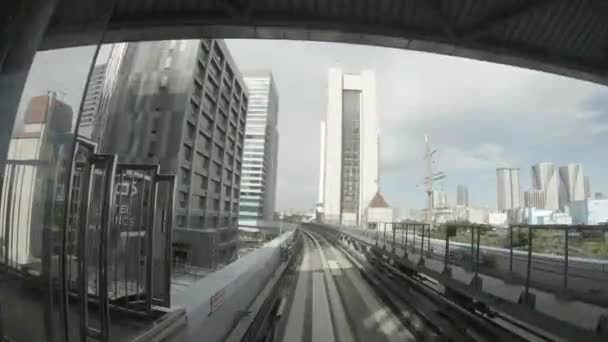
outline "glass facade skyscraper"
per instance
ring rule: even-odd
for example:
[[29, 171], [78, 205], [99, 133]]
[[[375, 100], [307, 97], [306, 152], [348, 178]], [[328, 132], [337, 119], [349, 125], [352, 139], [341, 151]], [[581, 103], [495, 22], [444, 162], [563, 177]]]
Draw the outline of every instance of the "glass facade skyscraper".
[[246, 132], [244, 148], [242, 177], [241, 182], [241, 202], [239, 214], [239, 225], [258, 225], [265, 221], [272, 221], [276, 203], [276, 186], [278, 155], [278, 143], [279, 135], [277, 127], [278, 119], [278, 95], [275, 82], [270, 71], [260, 70], [245, 70], [242, 75], [249, 92], [249, 102], [247, 111]]

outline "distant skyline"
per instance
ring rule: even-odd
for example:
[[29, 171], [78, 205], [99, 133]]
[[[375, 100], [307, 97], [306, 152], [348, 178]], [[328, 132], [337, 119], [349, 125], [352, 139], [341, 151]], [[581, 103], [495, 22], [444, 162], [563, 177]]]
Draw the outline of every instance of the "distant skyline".
[[496, 168], [503, 166], [520, 168], [521, 189], [531, 188], [531, 165], [543, 161], [551, 161], [558, 165], [581, 162], [585, 167], [585, 174], [590, 176], [593, 192], [608, 189], [607, 169], [605, 162], [608, 152], [603, 146], [608, 136], [608, 88], [587, 82], [530, 70], [460, 58], [404, 50], [358, 45], [274, 40], [270, 41], [230, 40], [228, 44], [237, 63], [246, 67], [271, 68], [281, 86], [281, 114], [283, 119], [279, 126], [283, 138], [279, 160], [278, 208], [311, 208], [317, 199], [319, 159], [319, 121], [326, 113], [325, 76], [329, 67], [340, 67], [349, 73], [364, 69], [376, 70], [378, 113], [380, 122], [381, 176], [380, 187], [388, 202], [399, 209], [424, 208], [426, 201], [421, 183], [424, 176], [424, 134], [428, 133], [433, 140], [433, 146], [438, 149], [437, 160], [440, 169], [448, 172], [448, 177], [434, 188], [448, 192], [448, 198], [454, 198], [457, 184], [467, 185], [473, 196], [470, 201], [473, 206], [496, 208]]
[[[429, 134], [438, 150], [437, 164], [450, 175], [435, 187], [448, 193], [448, 198], [454, 198], [457, 184], [467, 185], [473, 195], [470, 205], [496, 207], [496, 167], [508, 166], [521, 169], [521, 189], [531, 189], [531, 165], [545, 161], [561, 165], [580, 162], [591, 182], [591, 192], [608, 192], [607, 164], [608, 154], [605, 144], [608, 138], [608, 87], [555, 75], [490, 63], [405, 50], [345, 44], [272, 40], [228, 40], [227, 44], [240, 69], [262, 68], [271, 70], [277, 82], [281, 96], [279, 129], [280, 135], [277, 195], [277, 210], [298, 209], [312, 209], [317, 199], [319, 160], [319, 122], [326, 114], [326, 75], [329, 67], [340, 67], [348, 73], [371, 68], [376, 74], [382, 174], [380, 186], [387, 201], [399, 209], [424, 208], [426, 201], [423, 189], [419, 186], [424, 176], [424, 133]], [[77, 111], [94, 48], [89, 47], [38, 52], [24, 94], [24, 99], [53, 90]]]

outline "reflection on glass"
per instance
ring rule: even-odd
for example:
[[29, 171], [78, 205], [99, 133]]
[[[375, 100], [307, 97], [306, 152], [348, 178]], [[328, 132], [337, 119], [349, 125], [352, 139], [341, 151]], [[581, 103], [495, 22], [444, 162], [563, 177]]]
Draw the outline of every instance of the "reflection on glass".
[[[45, 94], [32, 97], [27, 101], [27, 105], [20, 122], [16, 123], [4, 163], [2, 187], [0, 201], [0, 280], [0, 319], [4, 329], [4, 335], [14, 340], [41, 341], [60, 336], [61, 283], [58, 276], [62, 266], [61, 262], [64, 215], [69, 162], [73, 140], [72, 123], [74, 119], [73, 109], [52, 90]], [[30, 329], [22, 324], [26, 321], [40, 328]]]

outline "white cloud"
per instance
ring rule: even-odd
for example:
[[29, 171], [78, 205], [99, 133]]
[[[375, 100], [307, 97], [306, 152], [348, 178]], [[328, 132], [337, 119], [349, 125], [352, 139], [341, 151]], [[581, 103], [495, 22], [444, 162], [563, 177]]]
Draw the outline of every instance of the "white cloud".
[[465, 169], [469, 170], [494, 169], [497, 167], [503, 167], [512, 165], [512, 159], [506, 155], [505, 149], [501, 146], [489, 143], [484, 143], [472, 149], [467, 149], [451, 146], [445, 148], [438, 159], [441, 163], [442, 167], [448, 169]]

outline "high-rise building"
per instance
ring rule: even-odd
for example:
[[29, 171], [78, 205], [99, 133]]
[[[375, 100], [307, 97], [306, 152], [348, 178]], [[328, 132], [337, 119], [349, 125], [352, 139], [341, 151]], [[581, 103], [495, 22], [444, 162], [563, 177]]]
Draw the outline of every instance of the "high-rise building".
[[458, 185], [457, 188], [457, 192], [456, 205], [463, 206], [468, 206], [470, 205], [469, 200], [469, 188], [463, 185]]
[[119, 60], [120, 68], [116, 74], [108, 75], [117, 86], [113, 88], [113, 93], [104, 95], [112, 98], [109, 111], [108, 126], [100, 143], [100, 152], [117, 154], [119, 163], [159, 164], [161, 173], [177, 174], [175, 211], [176, 226], [173, 233], [173, 244], [179, 247], [180, 256], [194, 266], [213, 268], [237, 258], [238, 216], [241, 170], [248, 98], [247, 89], [238, 69], [223, 41], [219, 40], [150, 41], [130, 44], [110, 55], [108, 66]]
[[446, 192], [437, 190], [434, 190], [431, 195], [432, 206], [430, 206], [434, 209], [448, 208], [447, 194]]
[[278, 143], [279, 135], [277, 127], [278, 119], [278, 95], [275, 82], [270, 71], [260, 70], [243, 71], [243, 79], [249, 91], [249, 99], [246, 124], [242, 173], [241, 178], [239, 224], [250, 225], [257, 225], [264, 221], [271, 221], [275, 210], [278, 151]]
[[560, 183], [559, 190], [559, 206], [562, 211], [573, 202], [583, 200], [587, 198], [585, 192], [585, 184], [583, 174], [583, 169], [582, 164], [573, 163], [559, 168]]
[[321, 183], [319, 187], [322, 195], [324, 221], [353, 225], [364, 225], [363, 218], [367, 206], [378, 191], [378, 127], [376, 111], [376, 100], [375, 77], [373, 71], [364, 71], [359, 74], [344, 73], [339, 69], [331, 68], [328, 77], [328, 104], [325, 125], [325, 135], [321, 138], [324, 143], [324, 169], [320, 178]]
[[100, 118], [98, 116], [100, 104], [103, 93], [103, 87], [107, 68], [107, 64], [95, 65], [91, 74], [86, 92], [78, 129], [78, 134], [93, 140], [97, 140], [96, 136], [99, 131]]
[[534, 189], [543, 191], [545, 196], [544, 207], [538, 209], [559, 210], [559, 179], [558, 170], [553, 163], [544, 162], [532, 166], [532, 185]]
[[591, 194], [590, 180], [589, 176], [584, 176], [584, 186], [585, 198], [591, 198]]
[[544, 191], [542, 190], [530, 189], [532, 190], [525, 191], [523, 195], [524, 199], [524, 207], [529, 208], [536, 208], [541, 209], [545, 207], [545, 198]]
[[[0, 215], [8, 220], [0, 220], [0, 239], [11, 248], [5, 249], [4, 264], [18, 269], [25, 265], [34, 265], [40, 262], [42, 254], [44, 224], [39, 220], [48, 209], [45, 196], [55, 196], [48, 188], [63, 189], [68, 174], [67, 165], [68, 156], [72, 153], [71, 148], [74, 137], [71, 132], [73, 112], [71, 107], [57, 98], [53, 91], [48, 94], [31, 98], [24, 113], [23, 126], [15, 133], [10, 141], [5, 168], [3, 175], [7, 181], [0, 194], [2, 199], [0, 207]], [[49, 170], [48, 165], [62, 159], [61, 167]], [[58, 206], [53, 213], [59, 221], [63, 210]], [[62, 239], [58, 234], [52, 239]], [[64, 201], [57, 198], [59, 204]], [[63, 193], [59, 189], [56, 193]]]
[[514, 210], [520, 207], [520, 199], [521, 195], [520, 193], [519, 168], [497, 168], [497, 206], [500, 211]]

